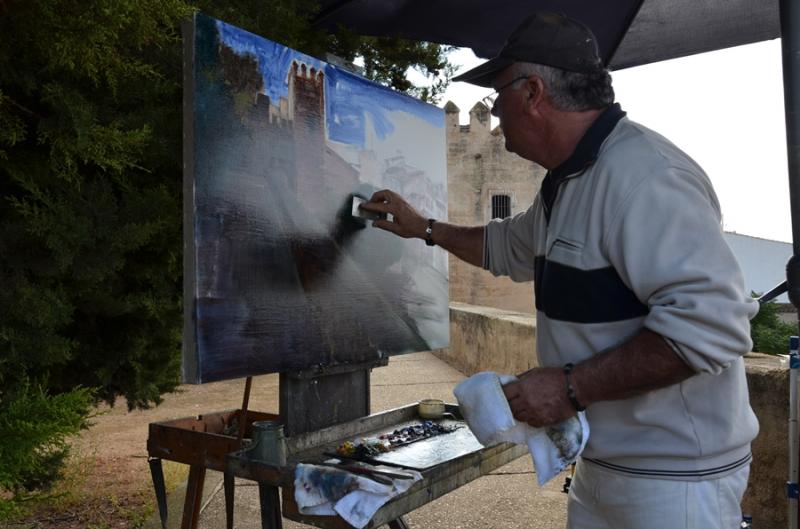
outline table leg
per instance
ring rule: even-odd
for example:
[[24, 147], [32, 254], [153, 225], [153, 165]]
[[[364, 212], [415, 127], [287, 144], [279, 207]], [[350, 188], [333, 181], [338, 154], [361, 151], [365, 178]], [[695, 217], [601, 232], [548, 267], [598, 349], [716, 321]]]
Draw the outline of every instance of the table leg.
[[197, 527], [202, 500], [204, 480], [206, 470], [204, 466], [200, 465], [191, 465], [188, 480], [182, 520], [181, 529], [196, 529]]
[[261, 511], [262, 529], [282, 529], [282, 520], [280, 503], [279, 488], [261, 483], [259, 483], [259, 491]]
[[162, 462], [160, 458], [150, 457], [148, 460], [151, 472], [157, 503], [162, 529], [167, 529], [167, 515], [168, 517], [166, 490], [163, 471]]
[[226, 517], [226, 529], [233, 529], [234, 503], [234, 489], [235, 477], [232, 473], [226, 472], [224, 474], [224, 493]]

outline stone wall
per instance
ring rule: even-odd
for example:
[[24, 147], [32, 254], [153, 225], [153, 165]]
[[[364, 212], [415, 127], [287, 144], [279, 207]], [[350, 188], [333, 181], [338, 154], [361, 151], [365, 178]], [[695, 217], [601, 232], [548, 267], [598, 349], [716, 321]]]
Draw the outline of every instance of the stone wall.
[[535, 366], [535, 319], [530, 315], [488, 307], [476, 306], [455, 302], [450, 302], [450, 344], [448, 348], [435, 351], [436, 355], [466, 375], [470, 375], [482, 371], [493, 371], [504, 374], [514, 374], [523, 372]]
[[[752, 445], [753, 460], [748, 488], [743, 504], [743, 511], [752, 515], [757, 529], [781, 529], [787, 527], [787, 503], [784, 488], [788, 473], [788, 370], [781, 366], [778, 357], [752, 353], [745, 358], [752, 406], [760, 422], [760, 434]], [[516, 312], [452, 302], [450, 307], [451, 323], [450, 348], [436, 351], [436, 355], [467, 375], [489, 370], [501, 373], [519, 373], [535, 366], [535, 344], [536, 326], [534, 317]]]
[[[470, 125], [461, 126], [458, 121], [459, 109], [450, 101], [445, 107], [446, 117], [448, 157], [448, 214], [450, 222], [465, 225], [485, 225], [491, 218], [491, 196], [499, 194], [509, 195], [511, 199], [511, 215], [523, 211], [531, 204], [544, 176], [544, 170], [539, 166], [505, 150], [504, 137], [499, 127], [491, 129], [489, 110], [483, 103], [477, 103], [470, 112]], [[496, 278], [487, 272], [451, 257], [449, 261], [450, 300], [529, 313], [533, 313], [533, 288], [531, 283], [515, 283], [505, 277]]]
[[759, 420], [760, 432], [752, 446], [753, 460], [748, 488], [742, 506], [743, 512], [752, 514], [754, 520], [753, 525], [759, 529], [782, 529], [788, 527], [787, 501], [785, 491], [785, 484], [788, 478], [788, 431], [789, 397], [788, 369], [781, 366], [778, 357], [754, 353], [746, 356], [747, 375], [750, 392], [751, 404]]

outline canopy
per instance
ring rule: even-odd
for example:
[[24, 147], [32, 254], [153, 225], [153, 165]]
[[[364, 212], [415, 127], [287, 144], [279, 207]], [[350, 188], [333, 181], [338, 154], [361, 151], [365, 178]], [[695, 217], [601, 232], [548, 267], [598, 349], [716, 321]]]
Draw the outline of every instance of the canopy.
[[508, 33], [528, 14], [542, 10], [559, 12], [586, 23], [596, 34], [604, 61], [612, 69], [619, 69], [780, 37], [779, 0], [492, 0], [324, 0], [316, 24], [330, 27], [341, 24], [362, 34], [380, 36], [400, 36], [416, 40], [424, 40], [471, 48], [480, 57], [492, 57], [500, 50]]

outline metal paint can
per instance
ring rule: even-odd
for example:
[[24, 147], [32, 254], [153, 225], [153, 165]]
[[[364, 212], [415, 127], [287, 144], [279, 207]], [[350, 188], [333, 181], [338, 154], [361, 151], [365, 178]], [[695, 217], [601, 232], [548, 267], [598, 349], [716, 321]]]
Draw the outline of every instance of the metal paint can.
[[249, 456], [253, 459], [275, 466], [285, 466], [287, 459], [287, 448], [284, 433], [283, 425], [274, 421], [257, 421], [252, 424], [253, 436], [252, 435], [253, 443], [249, 451]]

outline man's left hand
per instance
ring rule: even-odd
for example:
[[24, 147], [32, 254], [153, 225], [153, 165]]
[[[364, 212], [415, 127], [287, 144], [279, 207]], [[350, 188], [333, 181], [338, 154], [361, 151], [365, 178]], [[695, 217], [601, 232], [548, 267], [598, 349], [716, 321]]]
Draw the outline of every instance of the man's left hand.
[[561, 368], [534, 368], [518, 376], [518, 380], [502, 387], [511, 408], [514, 418], [521, 422], [525, 422], [534, 427], [542, 427], [558, 423], [575, 415], [576, 411], [567, 397], [565, 376]]

